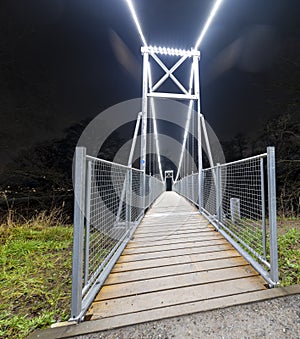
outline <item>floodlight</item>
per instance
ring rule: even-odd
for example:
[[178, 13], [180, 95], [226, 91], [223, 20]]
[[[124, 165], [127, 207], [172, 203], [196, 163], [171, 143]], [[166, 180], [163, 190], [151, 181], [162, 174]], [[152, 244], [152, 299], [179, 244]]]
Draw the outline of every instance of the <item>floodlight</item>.
[[199, 55], [199, 52], [194, 50], [188, 50], [173, 48], [158, 46], [150, 46], [146, 48], [141, 49], [143, 50], [141, 51], [146, 52], [158, 54], [173, 56], [185, 56], [190, 57], [194, 55]]

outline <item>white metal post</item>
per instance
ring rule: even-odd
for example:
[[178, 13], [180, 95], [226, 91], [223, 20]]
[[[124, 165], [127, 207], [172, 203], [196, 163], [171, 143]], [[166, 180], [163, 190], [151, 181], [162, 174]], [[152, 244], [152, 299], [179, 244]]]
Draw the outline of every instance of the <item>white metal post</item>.
[[146, 163], [147, 141], [147, 116], [148, 102], [147, 98], [148, 88], [148, 72], [149, 54], [146, 50], [143, 53], [143, 72], [142, 95], [142, 115], [141, 138], [141, 155], [140, 168], [143, 172], [143, 177], [141, 187], [142, 202], [143, 210], [145, 210], [145, 205], [146, 183]]
[[199, 211], [201, 214], [202, 203], [203, 199], [202, 196], [203, 194], [201, 185], [203, 172], [202, 174], [202, 170], [203, 168], [202, 149], [202, 140], [201, 119], [201, 113], [200, 92], [200, 87], [199, 66], [199, 61], [200, 57], [194, 55], [193, 60], [194, 82], [194, 88], [195, 94], [197, 98], [197, 115], [198, 147], [198, 193]]
[[271, 279], [276, 286], [278, 283], [278, 260], [277, 237], [277, 231], [276, 208], [276, 185], [275, 162], [275, 147], [267, 147], [267, 159], [268, 181], [268, 195], [269, 217], [270, 239], [270, 275]]
[[222, 220], [222, 191], [221, 172], [221, 168], [219, 163], [217, 163], [216, 172], [216, 214], [219, 225], [220, 226], [221, 226]]
[[86, 182], [85, 211], [86, 222], [85, 241], [85, 249], [84, 270], [84, 284], [86, 285], [88, 281], [89, 265], [89, 256], [90, 234], [90, 212], [91, 190], [91, 184], [92, 166], [91, 161], [87, 161], [86, 172]]
[[127, 235], [129, 238], [130, 234], [131, 218], [131, 210], [132, 192], [132, 168], [128, 168], [126, 175], [126, 223]]
[[71, 320], [79, 321], [78, 317], [81, 312], [82, 306], [82, 286], [83, 264], [84, 225], [85, 193], [86, 156], [86, 147], [76, 147], [75, 158], [74, 188], [74, 224], [73, 247], [72, 272], [72, 289], [71, 312]]

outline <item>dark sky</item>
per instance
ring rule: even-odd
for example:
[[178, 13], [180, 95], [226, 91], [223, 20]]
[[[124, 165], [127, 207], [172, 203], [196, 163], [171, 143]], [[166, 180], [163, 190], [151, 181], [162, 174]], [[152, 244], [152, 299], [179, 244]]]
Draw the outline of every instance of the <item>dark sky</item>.
[[[4, 163], [13, 158], [18, 150], [44, 140], [62, 137], [66, 128], [85, 119], [91, 119], [105, 109], [124, 100], [139, 97], [141, 93], [141, 68], [142, 58], [140, 52], [141, 42], [124, 0], [1, 0], [0, 5], [0, 110], [1, 117], [0, 156]], [[287, 59], [299, 65], [300, 13], [300, 0], [224, 0], [218, 13], [201, 46], [201, 88], [203, 113], [220, 138], [228, 138], [238, 133], [251, 133], [257, 130], [261, 122], [276, 113], [271, 103], [273, 95], [285, 102], [289, 101], [288, 92], [272, 90], [277, 78], [285, 76], [283, 60]], [[151, 44], [190, 49], [194, 45], [214, 2], [209, 0], [136, 0], [134, 2], [147, 42]], [[120, 47], [127, 57], [125, 65], [116, 46]]]

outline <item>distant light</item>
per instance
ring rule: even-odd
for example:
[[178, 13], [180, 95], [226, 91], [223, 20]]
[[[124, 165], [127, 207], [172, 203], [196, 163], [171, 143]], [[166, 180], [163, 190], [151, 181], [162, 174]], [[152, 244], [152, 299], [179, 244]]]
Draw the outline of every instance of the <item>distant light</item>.
[[154, 53], [158, 54], [174, 56], [185, 56], [190, 57], [195, 55], [199, 56], [200, 55], [198, 51], [192, 50], [187, 50], [174, 48], [164, 47], [158, 46], [160, 47], [154, 46], [145, 46], [147, 47], [142, 47], [142, 52]]
[[141, 38], [142, 42], [144, 46], [147, 46], [146, 40], [144, 36], [137, 16], [133, 5], [131, 0], [126, 0], [127, 3], [131, 13], [133, 19], [137, 28], [139, 34]]
[[215, 4], [209, 16], [201, 33], [195, 45], [195, 49], [198, 49], [210, 25], [215, 15], [221, 4], [223, 0], [216, 0]]

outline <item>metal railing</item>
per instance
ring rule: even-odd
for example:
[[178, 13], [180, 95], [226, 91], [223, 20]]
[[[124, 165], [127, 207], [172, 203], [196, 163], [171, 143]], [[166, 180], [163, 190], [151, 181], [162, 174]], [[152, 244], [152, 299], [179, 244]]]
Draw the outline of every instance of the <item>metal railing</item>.
[[193, 203], [197, 206], [199, 206], [199, 200], [198, 196], [199, 188], [198, 190], [199, 182], [199, 174], [197, 173], [193, 173], [189, 175], [176, 182], [173, 187], [173, 191], [174, 191], [180, 194]]
[[[276, 207], [275, 166], [275, 151], [273, 147], [269, 147], [267, 153], [253, 157], [209, 168], [202, 171], [200, 191], [200, 211], [233, 246], [243, 255], [271, 286], [278, 286], [278, 265], [277, 242]], [[191, 188], [197, 180], [198, 175], [193, 174], [174, 184], [174, 190], [186, 197], [199, 207], [199, 198]]]
[[77, 147], [75, 158], [74, 187], [75, 198], [74, 213], [74, 232], [73, 255], [72, 280], [71, 320], [78, 321], [82, 319], [115, 263], [134, 232], [144, 214], [145, 209], [150, 206], [165, 189], [164, 183], [153, 177], [147, 176], [140, 170], [88, 156], [84, 147]]

